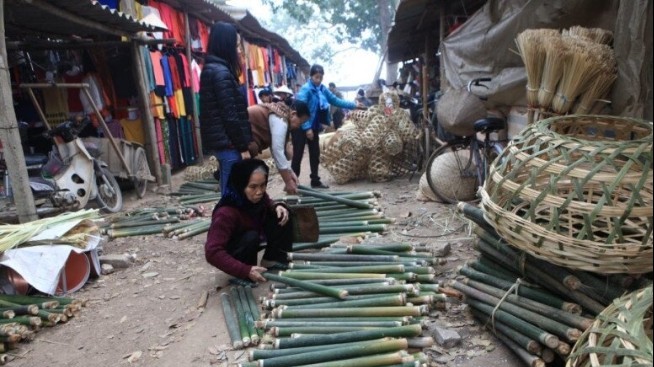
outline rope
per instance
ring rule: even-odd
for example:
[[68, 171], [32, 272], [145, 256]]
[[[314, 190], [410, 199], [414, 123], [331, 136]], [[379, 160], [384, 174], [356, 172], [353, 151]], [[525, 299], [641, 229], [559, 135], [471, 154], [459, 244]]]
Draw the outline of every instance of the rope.
[[492, 326], [493, 333], [497, 336], [497, 332], [495, 328], [495, 314], [501, 305], [505, 300], [508, 296], [510, 294], [515, 290], [515, 294], [517, 297], [519, 287], [522, 283], [522, 279], [521, 278], [517, 278], [515, 283], [509, 288], [497, 304], [493, 310], [491, 314], [490, 320], [486, 323], [490, 322]]

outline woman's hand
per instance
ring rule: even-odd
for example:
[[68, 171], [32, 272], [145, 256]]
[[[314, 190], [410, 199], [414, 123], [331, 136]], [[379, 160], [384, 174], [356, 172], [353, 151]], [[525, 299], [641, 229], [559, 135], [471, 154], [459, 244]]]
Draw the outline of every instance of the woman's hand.
[[267, 269], [263, 267], [257, 266], [252, 266], [248, 275], [249, 279], [255, 282], [265, 282], [266, 280], [262, 275], [263, 272], [267, 271]]
[[313, 140], [314, 136], [313, 130], [311, 129], [306, 131], [306, 138], [309, 140]]
[[275, 209], [279, 220], [279, 225], [284, 225], [288, 222], [289, 218], [289, 213], [287, 209], [283, 206], [281, 205], [277, 205]]

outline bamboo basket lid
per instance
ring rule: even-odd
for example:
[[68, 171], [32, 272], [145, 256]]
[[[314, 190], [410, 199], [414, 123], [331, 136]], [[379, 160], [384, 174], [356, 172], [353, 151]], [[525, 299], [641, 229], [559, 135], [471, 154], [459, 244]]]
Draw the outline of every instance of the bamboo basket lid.
[[652, 321], [652, 286], [628, 294], [616, 300], [599, 315], [591, 327], [584, 332], [573, 348], [567, 360], [566, 367], [628, 366], [651, 366], [653, 362]]
[[520, 133], [494, 162], [481, 194], [485, 215], [502, 237], [510, 244], [534, 256], [561, 266], [601, 273], [651, 273], [653, 264], [652, 227], [653, 223], [652, 122], [611, 116], [571, 115], [543, 120], [529, 126]]

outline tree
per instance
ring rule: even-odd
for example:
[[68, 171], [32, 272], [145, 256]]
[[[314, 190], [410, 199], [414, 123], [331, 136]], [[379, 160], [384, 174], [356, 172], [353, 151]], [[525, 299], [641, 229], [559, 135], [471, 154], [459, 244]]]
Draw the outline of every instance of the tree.
[[[333, 0], [262, 0], [263, 3], [269, 5], [277, 17], [271, 27], [278, 27], [280, 23], [288, 23], [287, 16], [297, 22], [298, 26], [308, 30], [317, 38], [332, 37], [340, 45], [349, 45], [371, 51], [379, 55], [385, 55], [387, 35], [399, 0], [361, 0], [355, 1]], [[328, 42], [321, 42], [317, 41], [311, 53], [312, 58], [317, 58], [329, 61], [334, 54], [339, 51], [331, 48]]]

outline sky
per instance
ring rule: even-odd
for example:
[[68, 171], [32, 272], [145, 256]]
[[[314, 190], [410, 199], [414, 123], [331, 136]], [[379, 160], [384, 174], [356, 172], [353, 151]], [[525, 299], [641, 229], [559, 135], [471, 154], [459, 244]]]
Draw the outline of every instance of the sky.
[[[338, 86], [358, 86], [370, 84], [373, 80], [379, 58], [376, 54], [360, 49], [348, 50], [338, 53], [333, 59], [332, 63], [323, 63], [325, 70], [324, 85], [333, 82]], [[246, 7], [252, 15], [256, 17], [262, 25], [272, 20], [272, 14], [270, 10], [261, 4], [260, 0], [239, 0], [228, 2], [231, 5]], [[300, 44], [293, 44], [291, 37], [285, 37], [291, 46], [301, 54], [307, 61], [310, 65], [315, 61], [308, 58], [308, 51], [302, 49], [308, 46]], [[280, 36], [284, 37], [281, 33]]]

